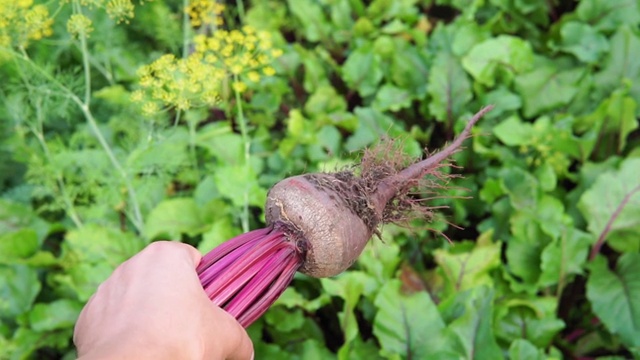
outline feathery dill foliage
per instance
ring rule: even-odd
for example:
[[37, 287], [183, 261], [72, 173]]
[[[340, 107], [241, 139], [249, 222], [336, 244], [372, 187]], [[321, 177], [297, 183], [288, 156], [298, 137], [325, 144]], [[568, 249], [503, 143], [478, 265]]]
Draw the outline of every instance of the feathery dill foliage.
[[34, 0], [0, 0], [0, 46], [5, 47], [27, 47], [30, 43], [52, 35], [53, 31], [52, 29], [53, 21], [46, 6], [41, 4], [34, 4]]
[[247, 82], [258, 83], [263, 76], [273, 76], [276, 70], [270, 65], [283, 51], [274, 47], [269, 33], [256, 30], [249, 26], [245, 26], [240, 30], [217, 30], [210, 36], [198, 35], [193, 39], [194, 51], [185, 58], [179, 59], [171, 54], [164, 55], [152, 63], [141, 68], [138, 73], [140, 89], [132, 93], [133, 100], [143, 103], [142, 109], [145, 114], [152, 115], [163, 109], [174, 107], [179, 110], [187, 110], [194, 107], [211, 106], [219, 100], [223, 85], [231, 78], [231, 86], [234, 91], [241, 93], [247, 89]]

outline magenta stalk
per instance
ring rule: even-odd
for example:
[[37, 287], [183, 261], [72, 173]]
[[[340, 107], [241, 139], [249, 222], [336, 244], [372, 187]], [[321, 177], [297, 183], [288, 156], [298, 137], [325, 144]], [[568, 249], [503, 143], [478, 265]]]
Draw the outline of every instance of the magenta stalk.
[[289, 240], [281, 228], [272, 226], [243, 234], [229, 240], [212, 250], [203, 257], [197, 269], [201, 283], [205, 291], [214, 304], [223, 308], [238, 320], [242, 326], [247, 327], [260, 317], [275, 301], [284, 291], [292, 280], [295, 273], [301, 265], [303, 260], [303, 255], [295, 243]]

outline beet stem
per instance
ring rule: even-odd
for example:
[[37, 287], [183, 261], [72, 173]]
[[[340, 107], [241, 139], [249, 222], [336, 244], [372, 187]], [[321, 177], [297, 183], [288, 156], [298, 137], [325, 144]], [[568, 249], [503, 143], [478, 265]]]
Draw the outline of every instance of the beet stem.
[[222, 244], [205, 255], [197, 269], [200, 280], [205, 292], [213, 303], [223, 308], [238, 320], [246, 328], [262, 315], [271, 306], [290, 283], [295, 273], [302, 264], [302, 256], [294, 243], [290, 241], [283, 231], [277, 228], [269, 227], [264, 229], [256, 230], [238, 236]]
[[489, 105], [477, 112], [469, 121], [462, 132], [448, 146], [429, 157], [419, 162], [413, 164], [398, 173], [387, 178], [379, 183], [375, 196], [377, 202], [375, 205], [377, 211], [381, 214], [389, 200], [393, 198], [397, 192], [405, 186], [412, 180], [417, 179], [425, 175], [429, 170], [437, 167], [446, 159], [459, 150], [465, 140], [470, 136], [473, 126], [488, 112], [493, 109], [493, 105]]

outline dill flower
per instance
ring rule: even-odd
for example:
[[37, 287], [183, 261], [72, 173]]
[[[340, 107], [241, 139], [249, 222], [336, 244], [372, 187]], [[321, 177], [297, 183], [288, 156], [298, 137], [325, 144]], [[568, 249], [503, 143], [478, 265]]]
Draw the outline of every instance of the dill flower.
[[53, 21], [46, 6], [39, 4], [34, 4], [33, 0], [0, 0], [0, 46], [15, 46], [24, 47], [28, 46], [30, 42], [39, 40], [52, 35], [52, 29]]
[[123, 22], [128, 23], [130, 19], [134, 17], [134, 6], [131, 0], [110, 0], [106, 5], [106, 11], [109, 16], [114, 19], [119, 23]]
[[[241, 93], [246, 91], [251, 83], [257, 83], [263, 78], [275, 75], [275, 69], [270, 66], [274, 59], [282, 54], [282, 50], [273, 48], [270, 33], [257, 31], [245, 25], [241, 30], [216, 30], [211, 36], [197, 35], [194, 39], [194, 52], [184, 59], [179, 59], [171, 54], [163, 55], [152, 63], [144, 66], [138, 70], [140, 90], [132, 94], [132, 100], [144, 104], [148, 109], [142, 111], [150, 115], [148, 102], [155, 102], [159, 108], [175, 108], [181, 110], [187, 110], [194, 107], [211, 106], [219, 100], [223, 84], [230, 84], [232, 90]], [[233, 81], [226, 81], [231, 77]]]
[[219, 26], [223, 24], [223, 18], [220, 16], [224, 9], [224, 5], [220, 4], [213, 0], [191, 0], [185, 11], [189, 16], [192, 27], [197, 28], [204, 26], [211, 25]]
[[81, 34], [85, 34], [86, 36], [93, 31], [92, 25], [92, 21], [86, 16], [82, 14], [72, 14], [67, 23], [67, 30], [72, 36], [77, 37]]
[[256, 30], [249, 26], [245, 26], [240, 30], [217, 30], [212, 36], [198, 35], [194, 38], [195, 54], [201, 54], [204, 62], [214, 66], [224, 68], [229, 74], [245, 76], [252, 82], [258, 82], [260, 78], [260, 69], [266, 77], [275, 75], [275, 71], [270, 65], [276, 58], [282, 55], [282, 49], [274, 49], [270, 33]]

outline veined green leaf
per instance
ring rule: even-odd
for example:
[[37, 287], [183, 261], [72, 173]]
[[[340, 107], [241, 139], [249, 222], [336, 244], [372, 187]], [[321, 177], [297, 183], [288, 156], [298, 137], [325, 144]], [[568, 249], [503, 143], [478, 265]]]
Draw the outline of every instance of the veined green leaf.
[[444, 328], [444, 324], [434, 303], [426, 292], [421, 292], [410, 295], [405, 295], [400, 292], [401, 283], [397, 280], [392, 280], [384, 285], [378, 294], [374, 302], [378, 310], [373, 323], [373, 333], [377, 338], [384, 352], [390, 356], [394, 355], [403, 358], [424, 359], [435, 353], [443, 347], [442, 331]]
[[[598, 91], [606, 94], [616, 89], [630, 86], [630, 94], [636, 102], [640, 102], [640, 84], [637, 80], [640, 76], [640, 62], [636, 61], [640, 56], [640, 34], [635, 30], [627, 26], [619, 26], [610, 41], [610, 49], [602, 67], [602, 71], [595, 74], [595, 82]], [[635, 1], [618, 0], [617, 2], [632, 3]], [[636, 108], [636, 116], [640, 115], [640, 108]], [[604, 3], [602, 0], [597, 2]]]
[[9, 320], [27, 311], [31, 306], [39, 292], [41, 288], [36, 269], [20, 264], [14, 264], [12, 265], [0, 265], [0, 320]]
[[[493, 308], [494, 290], [488, 286], [480, 286], [458, 293], [454, 302], [458, 305], [458, 315], [447, 327], [445, 331], [447, 342], [447, 353], [454, 352], [458, 354], [458, 358], [469, 359], [503, 359], [504, 357], [501, 350], [496, 341], [493, 328], [494, 309]], [[443, 306], [447, 306], [446, 302]]]
[[429, 110], [435, 117], [439, 121], [452, 123], [466, 111], [466, 106], [472, 97], [471, 84], [467, 75], [461, 65], [459, 59], [447, 52], [441, 52], [437, 54], [429, 71], [428, 92], [432, 99], [429, 105]]
[[207, 224], [204, 219], [199, 208], [196, 204], [193, 198], [175, 198], [166, 200], [156, 206], [147, 217], [145, 228], [145, 236], [149, 239], [154, 239], [159, 236], [163, 236], [165, 240], [179, 240], [182, 233], [193, 235], [203, 231]]
[[319, 41], [328, 38], [330, 34], [330, 25], [319, 2], [314, 0], [288, 0], [287, 2], [290, 10], [299, 20], [304, 30], [305, 37], [310, 41]]
[[528, 341], [524, 339], [517, 339], [510, 344], [509, 351], [509, 358], [512, 360], [547, 360], [547, 359], [542, 350], [536, 347]]
[[640, 158], [630, 158], [622, 162], [618, 171], [606, 172], [600, 175], [592, 186], [581, 196], [578, 207], [587, 221], [589, 231], [596, 237], [606, 236], [608, 245], [620, 251], [627, 251], [636, 252], [640, 250], [640, 206], [640, 179], [637, 174], [640, 167]]
[[587, 63], [594, 63], [598, 61], [602, 55], [606, 53], [609, 48], [609, 44], [604, 36], [596, 31], [593, 27], [588, 24], [570, 21], [564, 24], [561, 29], [562, 43], [561, 48], [565, 51], [570, 53], [577, 57], [580, 61]]
[[638, 1], [633, 0], [594, 0], [590, 1], [580, 1], [576, 9], [576, 15], [584, 22], [594, 25], [598, 30], [613, 31], [625, 25], [636, 26], [640, 23], [640, 14]]
[[492, 279], [489, 272], [499, 266], [500, 262], [501, 247], [501, 243], [497, 242], [493, 243], [490, 242], [490, 233], [482, 235], [475, 247], [467, 252], [454, 252], [437, 249], [434, 253], [435, 259], [445, 280], [445, 286], [450, 294], [483, 285], [492, 285]]
[[49, 331], [73, 327], [83, 307], [83, 304], [77, 301], [68, 299], [60, 299], [50, 303], [37, 303], [29, 313], [29, 321], [31, 328], [37, 331]]
[[342, 67], [342, 76], [346, 83], [353, 89], [357, 89], [360, 95], [364, 97], [374, 94], [379, 84], [383, 77], [382, 66], [380, 57], [374, 52], [372, 43], [365, 43], [357, 48], [351, 53]]
[[560, 237], [546, 246], [542, 252], [540, 266], [542, 271], [538, 281], [541, 286], [547, 286], [564, 283], [569, 275], [574, 274], [583, 274], [582, 268], [587, 259], [589, 245], [591, 244], [593, 237], [577, 229], [571, 228], [567, 228]]
[[592, 306], [594, 312], [613, 334], [617, 334], [628, 347], [640, 347], [640, 300], [640, 253], [625, 253], [618, 260], [615, 270], [609, 270], [606, 259], [602, 257], [596, 257], [590, 267], [590, 275], [587, 282], [587, 296]]
[[506, 35], [501, 35], [494, 38], [489, 39], [473, 47], [467, 55], [462, 60], [462, 65], [466, 71], [470, 73], [475, 79], [478, 82], [489, 87], [494, 87], [499, 71], [513, 75], [522, 73], [532, 68], [533, 64], [533, 52], [529, 43], [519, 38]]
[[568, 104], [578, 92], [578, 82], [585, 73], [585, 69], [581, 68], [577, 68], [561, 71], [550, 63], [545, 65], [537, 67], [530, 72], [522, 74], [516, 77], [516, 87], [518, 91], [522, 96], [524, 105], [524, 115], [527, 117], [533, 117], [542, 113]]

